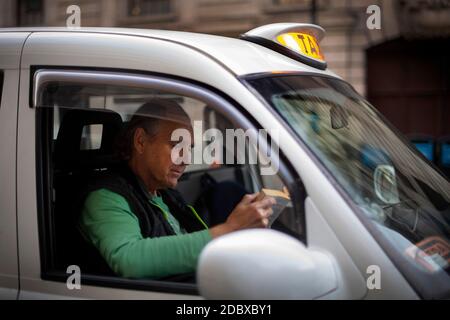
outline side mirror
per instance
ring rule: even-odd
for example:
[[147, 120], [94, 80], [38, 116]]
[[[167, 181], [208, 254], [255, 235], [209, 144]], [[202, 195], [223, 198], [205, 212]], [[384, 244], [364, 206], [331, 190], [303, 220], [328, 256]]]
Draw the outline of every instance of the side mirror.
[[255, 229], [236, 232], [226, 235], [214, 240], [205, 247], [200, 256], [197, 271], [197, 279], [201, 295], [208, 299], [259, 299], [263, 300], [284, 299], [317, 299], [333, 292], [338, 288], [338, 269], [333, 257], [323, 252], [308, 250], [301, 242], [294, 238], [277, 231], [266, 229]]

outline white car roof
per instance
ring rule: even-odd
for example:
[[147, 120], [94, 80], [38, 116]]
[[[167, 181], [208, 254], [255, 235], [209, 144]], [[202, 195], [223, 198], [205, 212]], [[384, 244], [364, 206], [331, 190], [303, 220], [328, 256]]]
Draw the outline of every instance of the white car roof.
[[145, 29], [119, 28], [76, 28], [72, 29], [60, 27], [35, 27], [33, 28], [0, 28], [0, 33], [8, 32], [57, 33], [61, 33], [61, 39], [67, 37], [67, 33], [72, 33], [122, 35], [126, 35], [151, 38], [169, 41], [200, 52], [208, 59], [214, 60], [236, 76], [239, 76], [258, 73], [275, 72], [303, 72], [322, 74], [337, 77], [335, 74], [328, 70], [324, 71], [314, 68], [259, 45], [243, 40], [220, 36], [187, 32]]

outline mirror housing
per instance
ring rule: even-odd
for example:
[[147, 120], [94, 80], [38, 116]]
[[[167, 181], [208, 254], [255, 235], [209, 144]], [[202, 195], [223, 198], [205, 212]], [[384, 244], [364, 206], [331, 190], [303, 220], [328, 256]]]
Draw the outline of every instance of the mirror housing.
[[338, 270], [336, 262], [331, 255], [318, 251], [309, 250], [297, 239], [277, 231], [266, 229], [255, 229], [235, 232], [216, 239], [209, 243], [201, 253], [197, 270], [197, 279], [200, 292], [202, 296], [208, 299], [259, 299], [263, 300], [284, 299], [316, 299], [321, 298], [336, 291], [338, 287]]

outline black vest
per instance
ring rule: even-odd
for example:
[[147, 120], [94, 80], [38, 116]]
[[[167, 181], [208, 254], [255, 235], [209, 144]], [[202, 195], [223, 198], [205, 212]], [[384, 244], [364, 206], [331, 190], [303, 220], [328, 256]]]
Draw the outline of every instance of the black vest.
[[[164, 236], [175, 235], [174, 231], [159, 208], [150, 203], [151, 196], [140, 178], [136, 176], [126, 164], [113, 171], [105, 174], [94, 182], [89, 184], [86, 195], [93, 191], [104, 188], [116, 193], [125, 198], [134, 214], [138, 218], [142, 236], [145, 238], [149, 237], [154, 238]], [[168, 207], [171, 213], [178, 221], [181, 227], [185, 229], [189, 233], [206, 229], [203, 225], [187, 205], [179, 193], [173, 189], [166, 189], [164, 190], [158, 190], [161, 195], [164, 202]]]

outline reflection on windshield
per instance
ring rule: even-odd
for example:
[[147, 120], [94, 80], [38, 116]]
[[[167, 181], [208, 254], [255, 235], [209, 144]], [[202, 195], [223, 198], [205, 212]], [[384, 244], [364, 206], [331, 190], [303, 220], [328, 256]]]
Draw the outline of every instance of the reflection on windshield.
[[278, 77], [249, 80], [250, 84], [274, 107], [329, 170], [352, 199], [383, 233], [390, 241], [391, 245], [421, 270], [431, 273], [444, 270], [450, 271], [450, 183], [436, 171], [413, 149], [408, 146], [384, 121], [373, 108], [348, 85], [342, 81], [320, 77], [306, 76], [278, 76]]

